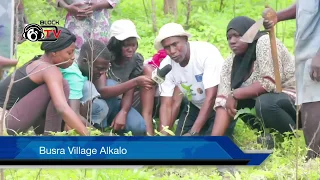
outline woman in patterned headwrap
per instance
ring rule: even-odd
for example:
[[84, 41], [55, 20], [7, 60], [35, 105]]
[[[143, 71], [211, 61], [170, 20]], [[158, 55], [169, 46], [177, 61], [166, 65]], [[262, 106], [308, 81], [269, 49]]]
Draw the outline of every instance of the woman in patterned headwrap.
[[[69, 95], [69, 85], [63, 78], [59, 68], [68, 68], [72, 63], [74, 59], [74, 55], [76, 36], [66, 29], [59, 26], [60, 35], [57, 41], [53, 42], [42, 42], [41, 49], [46, 53], [42, 55], [37, 56], [20, 68], [16, 70], [14, 79], [15, 81], [11, 90], [9, 100], [6, 107], [6, 118], [4, 124], [8, 134], [13, 135], [16, 133], [24, 132], [33, 127], [36, 134], [46, 134], [50, 131], [56, 132], [62, 130], [62, 118], [68, 126], [74, 129], [81, 135], [88, 135], [88, 130], [68, 104], [67, 99]], [[5, 80], [0, 83], [0, 111], [3, 111], [6, 95], [12, 74], [5, 79]], [[52, 33], [48, 38], [52, 39], [54, 35]]]

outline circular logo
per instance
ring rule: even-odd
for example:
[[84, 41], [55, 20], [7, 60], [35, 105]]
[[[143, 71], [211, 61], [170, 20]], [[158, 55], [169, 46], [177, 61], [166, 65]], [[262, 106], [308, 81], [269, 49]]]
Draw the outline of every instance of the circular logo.
[[202, 92], [204, 91], [200, 88], [197, 88], [197, 92], [200, 94], [204, 93]]
[[40, 39], [44, 38], [44, 33], [43, 35], [42, 29], [39, 25], [35, 24], [30, 24], [25, 27], [23, 32], [22, 37], [32, 42], [35, 42], [39, 40]]

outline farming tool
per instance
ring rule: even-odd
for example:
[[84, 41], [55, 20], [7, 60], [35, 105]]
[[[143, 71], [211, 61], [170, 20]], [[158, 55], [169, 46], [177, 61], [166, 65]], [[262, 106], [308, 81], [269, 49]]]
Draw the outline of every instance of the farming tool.
[[[282, 89], [280, 75], [278, 58], [276, 40], [274, 26], [268, 31], [271, 47], [271, 52], [273, 61], [274, 71], [275, 80], [276, 88], [276, 92], [278, 93], [282, 92]], [[252, 43], [255, 37], [263, 25], [264, 19], [273, 21], [276, 17], [276, 12], [272, 9], [266, 6], [266, 8], [263, 13], [267, 16], [266, 17], [265, 19], [263, 18], [259, 20], [249, 28], [247, 32], [241, 37], [241, 41], [248, 43]]]

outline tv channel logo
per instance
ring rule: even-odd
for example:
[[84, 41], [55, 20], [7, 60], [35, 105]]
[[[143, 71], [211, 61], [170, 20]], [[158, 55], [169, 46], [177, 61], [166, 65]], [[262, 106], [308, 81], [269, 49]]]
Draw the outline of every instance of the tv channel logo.
[[[55, 21], [55, 23], [52, 22], [54, 21], [40, 21], [40, 25], [38, 24], [29, 24], [26, 26], [25, 27], [23, 31], [22, 37], [32, 42], [39, 42], [37, 41], [44, 42], [52, 42], [57, 41], [57, 40], [60, 36], [61, 32], [56, 25], [59, 24], [59, 21]], [[53, 37], [50, 38], [50, 34], [53, 33]], [[55, 25], [51, 25], [54, 24], [55, 24]]]

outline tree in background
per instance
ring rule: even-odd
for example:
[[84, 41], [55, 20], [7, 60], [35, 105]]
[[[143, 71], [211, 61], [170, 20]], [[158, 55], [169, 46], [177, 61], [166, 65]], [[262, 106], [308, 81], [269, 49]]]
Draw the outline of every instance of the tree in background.
[[176, 15], [177, 13], [177, 0], [164, 0], [164, 12], [165, 14], [169, 14]]

